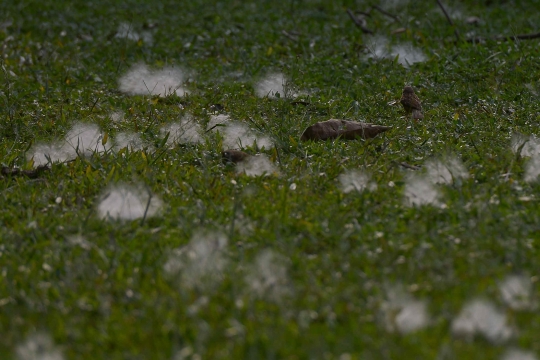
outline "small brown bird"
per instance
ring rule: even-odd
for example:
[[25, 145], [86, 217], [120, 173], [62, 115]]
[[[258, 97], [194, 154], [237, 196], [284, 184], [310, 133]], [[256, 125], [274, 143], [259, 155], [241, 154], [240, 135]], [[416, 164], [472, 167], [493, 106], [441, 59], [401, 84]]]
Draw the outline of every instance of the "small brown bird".
[[222, 158], [224, 163], [238, 163], [243, 161], [252, 156], [242, 151], [230, 149], [229, 150], [223, 151], [222, 154]]
[[421, 103], [418, 97], [411, 86], [405, 86], [403, 90], [402, 96], [400, 101], [407, 113], [411, 113], [414, 120], [423, 119], [423, 116]]

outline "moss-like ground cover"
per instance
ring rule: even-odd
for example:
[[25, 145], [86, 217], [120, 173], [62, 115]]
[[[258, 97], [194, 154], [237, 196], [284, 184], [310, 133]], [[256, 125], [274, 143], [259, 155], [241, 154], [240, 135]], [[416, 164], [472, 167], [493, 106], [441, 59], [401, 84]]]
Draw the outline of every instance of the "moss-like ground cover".
[[[539, 1], [461, 1], [446, 5], [455, 25], [450, 27], [435, 1], [340, 2], [146, 1], [24, 1], [0, 3], [1, 84], [0, 89], [0, 157], [3, 167], [32, 169], [41, 145], [61, 141], [79, 122], [98, 130], [105, 148], [122, 134], [138, 134], [144, 147], [113, 149], [54, 162], [38, 179], [5, 176], [0, 182], [0, 351], [5, 357], [28, 359], [37, 343], [50, 358], [83, 359], [266, 359], [447, 359], [498, 358], [511, 349], [539, 353], [540, 316], [535, 303], [538, 291], [540, 225], [537, 144], [535, 139], [540, 121], [540, 40], [456, 42], [454, 28], [462, 39], [539, 32]], [[245, 152], [263, 154], [276, 168], [270, 176], [247, 176], [221, 161], [224, 133], [201, 131], [199, 141], [167, 145], [162, 128], [189, 116], [202, 128], [220, 113], [271, 142], [263, 149], [246, 145]], [[299, 142], [300, 134], [309, 125], [332, 118], [355, 120], [392, 126], [392, 130], [367, 141]], [[182, 92], [162, 97], [153, 94], [133, 95], [120, 91], [119, 80], [141, 63], [151, 72], [169, 68], [182, 74]], [[132, 220], [110, 220], [99, 211], [108, 191], [126, 186], [137, 190], [158, 208]], [[417, 123], [408, 120], [398, 102], [404, 84], [412, 84], [423, 103], [425, 119]], [[257, 84], [271, 74], [282, 74], [287, 81], [286, 94], [258, 97]], [[459, 331], [459, 314], [473, 299], [481, 299], [480, 314], [468, 330]], [[371, 11], [366, 24], [375, 34], [363, 34], [348, 17], [346, 9]], [[368, 178], [365, 190], [344, 192], [343, 181]], [[398, 22], [370, 7], [376, 5], [399, 17]], [[406, 197], [433, 194], [415, 206]], [[521, 297], [520, 304], [503, 284], [507, 280]], [[481, 18], [479, 24], [468, 24], [469, 16]]]

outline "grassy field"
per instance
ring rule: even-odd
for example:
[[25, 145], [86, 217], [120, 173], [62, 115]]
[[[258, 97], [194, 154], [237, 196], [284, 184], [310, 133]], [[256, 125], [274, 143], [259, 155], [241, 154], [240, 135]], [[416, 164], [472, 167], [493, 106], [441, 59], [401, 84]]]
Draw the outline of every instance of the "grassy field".
[[[35, 178], [5, 174], [0, 181], [0, 351], [3, 359], [537, 359], [540, 354], [538, 296], [540, 229], [539, 199], [540, 141], [535, 138], [540, 120], [540, 40], [465, 42], [467, 38], [540, 32], [540, 1], [444, 1], [455, 26], [451, 27], [435, 1], [332, 2], [311, 0], [279, 2], [205, 1], [47, 2], [24, 0], [0, 2], [0, 159], [5, 169], [31, 170], [42, 164], [50, 167]], [[305, 127], [332, 118], [362, 121], [393, 127], [390, 131], [370, 140], [299, 142]], [[405, 84], [413, 85], [424, 105], [424, 121], [410, 121], [398, 102]], [[223, 164], [221, 152], [231, 147], [256, 156], [250, 165]], [[367, 26], [374, 34], [362, 33], [345, 10], [369, 12]], [[371, 6], [376, 5], [399, 18], [389, 17]]]

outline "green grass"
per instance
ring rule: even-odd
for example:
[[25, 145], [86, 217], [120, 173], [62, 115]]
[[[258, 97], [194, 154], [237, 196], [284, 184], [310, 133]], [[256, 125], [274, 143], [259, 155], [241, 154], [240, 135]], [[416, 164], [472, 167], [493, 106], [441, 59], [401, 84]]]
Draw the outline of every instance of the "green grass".
[[[227, 1], [215, 3], [200, 0], [191, 2], [52, 2], [24, 1], [0, 3], [0, 22], [12, 19], [12, 25], [1, 31], [0, 158], [3, 166], [31, 168], [27, 156], [36, 144], [62, 139], [76, 121], [97, 124], [111, 139], [125, 130], [138, 133], [157, 150], [109, 152], [54, 165], [41, 179], [9, 178], [0, 179], [0, 353], [16, 358], [16, 348], [35, 332], [48, 334], [67, 359], [169, 359], [180, 358], [317, 359], [372, 359], [495, 358], [514, 346], [540, 355], [538, 310], [514, 311], [503, 303], [497, 285], [508, 275], [523, 274], [533, 280], [533, 298], [538, 296], [540, 217], [537, 182], [523, 181], [528, 159], [510, 151], [513, 134], [537, 135], [540, 118], [540, 56], [538, 40], [479, 44], [454, 43], [454, 34], [435, 2], [411, 2], [388, 10], [400, 14], [400, 24], [374, 11], [367, 25], [394, 46], [406, 41], [423, 51], [427, 60], [403, 68], [396, 59], [369, 59], [366, 49], [372, 38], [360, 32], [348, 17], [345, 9], [366, 10], [370, 7], [347, 0], [340, 4], [322, 1], [257, 2]], [[182, 144], [171, 148], [163, 146], [159, 129], [189, 113], [205, 125], [217, 103], [225, 114], [272, 139], [276, 148], [262, 150], [279, 168], [279, 176], [250, 177], [236, 173], [233, 166], [222, 164], [220, 138], [208, 133], [200, 144]], [[462, 12], [455, 25], [463, 38], [471, 31], [479, 37], [539, 32], [539, 1], [456, 2], [450, 10]], [[229, 241], [217, 256], [226, 264], [204, 282], [190, 287], [182, 279], [191, 273], [167, 274], [164, 267], [176, 248], [187, 245], [202, 229], [224, 233]], [[445, 208], [428, 205], [411, 207], [403, 201], [409, 171], [398, 165], [402, 162], [420, 166], [448, 155], [460, 159], [469, 176], [448, 185], [438, 185]], [[468, 301], [478, 297], [494, 302], [518, 331], [509, 341], [493, 343], [479, 336], [469, 340], [451, 334], [451, 323]], [[132, 221], [105, 221], [95, 211], [104, 190], [116, 183], [141, 184], [163, 201], [160, 215]], [[138, 62], [155, 69], [174, 65], [189, 73], [185, 97], [128, 96], [118, 91], [118, 79]], [[306, 126], [332, 118], [347, 118], [394, 127], [391, 131], [367, 141], [298, 142]], [[414, 298], [426, 301], [430, 317], [429, 327], [406, 334], [386, 331], [382, 311], [392, 289], [400, 286]], [[270, 72], [282, 72], [307, 105], [295, 105], [290, 98], [271, 99], [256, 97], [253, 84]], [[265, 250], [274, 253], [279, 287], [258, 295], [245, 278], [257, 273], [256, 260]], [[426, 120], [410, 125], [400, 107], [387, 104], [399, 98], [404, 84], [412, 84], [423, 102]], [[351, 168], [369, 172], [377, 190], [343, 194], [339, 187], [338, 176]], [[152, 44], [113, 36], [121, 22], [154, 35]], [[475, 15], [483, 20], [478, 27], [466, 24], [465, 17]], [[112, 121], [112, 112], [123, 112], [124, 121]], [[80, 234], [88, 242], [81, 245], [69, 240]], [[297, 42], [282, 34], [282, 30], [299, 35]], [[408, 29], [400, 35], [389, 35], [400, 26]], [[156, 22], [157, 28], [144, 30], [143, 24]]]

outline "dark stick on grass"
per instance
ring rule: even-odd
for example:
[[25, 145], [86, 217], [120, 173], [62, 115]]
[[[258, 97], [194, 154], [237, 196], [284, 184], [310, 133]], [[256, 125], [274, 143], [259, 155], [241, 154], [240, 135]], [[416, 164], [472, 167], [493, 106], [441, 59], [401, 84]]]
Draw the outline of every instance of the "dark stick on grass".
[[7, 177], [11, 177], [22, 176], [27, 177], [31, 179], [35, 179], [39, 177], [43, 173], [50, 170], [49, 165], [41, 165], [32, 170], [21, 170], [16, 168], [2, 167], [0, 171], [1, 176], [0, 178]]
[[394, 21], [399, 22], [400, 22], [399, 17], [388, 12], [380, 7], [376, 5], [373, 5], [372, 8], [378, 11], [384, 15], [385, 15], [393, 19]]
[[92, 106], [89, 111], [91, 113], [99, 101], [101, 99], [98, 97], [92, 105]]
[[205, 133], [207, 133], [218, 127], [224, 127], [227, 125], [223, 124], [219, 123], [221, 124], [218, 124], [214, 125], [205, 131]]
[[148, 190], [147, 188], [148, 194], [148, 200], [145, 209], [144, 214], [141, 220], [141, 224], [139, 225], [143, 226], [144, 222], [145, 222], [147, 215], [151, 202], [152, 198], [152, 193], [149, 188]]
[[413, 165], [408, 164], [404, 162], [400, 162], [399, 165], [405, 168], [413, 170], [420, 170], [421, 168], [421, 167]]
[[452, 27], [454, 27], [454, 32], [455, 35], [456, 37], [458, 43], [461, 39], [458, 31], [454, 26], [454, 24], [451, 19], [446, 10], [442, 4], [440, 0], [436, 0], [439, 6], [443, 12], [447, 20]]
[[253, 118], [249, 117], [247, 119], [250, 123], [254, 124], [253, 125], [258, 131], [262, 132], [266, 131], [265, 130], [264, 126], [261, 125], [254, 121]]
[[373, 31], [367, 28], [365, 20], [361, 20], [349, 9], [347, 9], [347, 13], [357, 27], [359, 27], [363, 33], [369, 34], [373, 34]]

